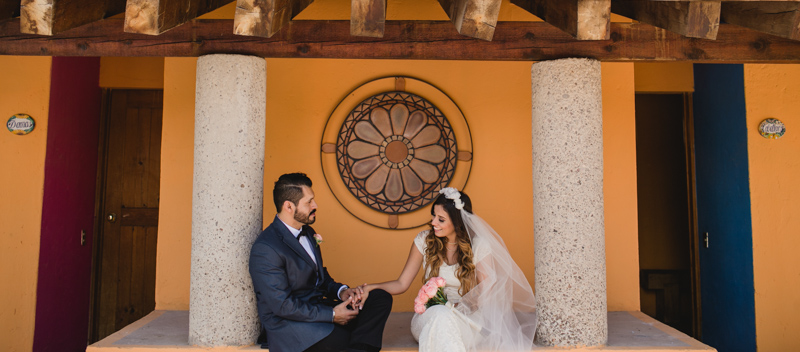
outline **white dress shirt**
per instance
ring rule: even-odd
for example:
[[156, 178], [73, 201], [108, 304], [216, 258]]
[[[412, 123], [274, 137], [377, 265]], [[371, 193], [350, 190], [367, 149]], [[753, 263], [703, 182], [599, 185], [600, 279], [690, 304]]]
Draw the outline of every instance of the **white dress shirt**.
[[[304, 236], [304, 237], [299, 239], [300, 244], [301, 244], [311, 259], [316, 264], [317, 262], [312, 246], [309, 240], [308, 236]], [[301, 232], [301, 229], [296, 229], [290, 226], [284, 222], [284, 224], [296, 239]]]

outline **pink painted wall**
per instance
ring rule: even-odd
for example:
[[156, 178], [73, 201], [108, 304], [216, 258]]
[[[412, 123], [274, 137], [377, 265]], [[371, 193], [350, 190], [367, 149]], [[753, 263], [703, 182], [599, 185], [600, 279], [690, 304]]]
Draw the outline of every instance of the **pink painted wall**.
[[[44, 191], [42, 212], [36, 311], [34, 334], [33, 351], [85, 351], [89, 316], [90, 282], [97, 159], [101, 98], [99, 84], [99, 58], [70, 58], [54, 57], [52, 61], [47, 143], [44, 172]], [[82, 230], [86, 232], [86, 242], [82, 245], [80, 239]]]

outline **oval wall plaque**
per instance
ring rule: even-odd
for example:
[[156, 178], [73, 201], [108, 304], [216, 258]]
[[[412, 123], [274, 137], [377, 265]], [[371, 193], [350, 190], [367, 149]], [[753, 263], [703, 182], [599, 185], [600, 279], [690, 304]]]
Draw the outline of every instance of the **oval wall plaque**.
[[769, 118], [762, 121], [759, 126], [759, 131], [761, 135], [765, 138], [772, 139], [777, 139], [782, 137], [785, 133], [786, 129], [784, 124], [780, 120], [772, 118]]
[[12, 133], [18, 135], [24, 135], [28, 134], [33, 131], [35, 127], [35, 123], [32, 117], [26, 114], [14, 114], [7, 122], [7, 129]]

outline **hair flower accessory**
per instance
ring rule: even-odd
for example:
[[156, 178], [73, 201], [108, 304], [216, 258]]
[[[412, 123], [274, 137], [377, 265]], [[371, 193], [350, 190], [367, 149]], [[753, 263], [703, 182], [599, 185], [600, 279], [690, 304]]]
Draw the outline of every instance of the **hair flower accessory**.
[[440, 194], [444, 194], [446, 198], [454, 201], [456, 209], [463, 210], [464, 204], [461, 200], [461, 193], [456, 189], [452, 187], [446, 187], [439, 191]]

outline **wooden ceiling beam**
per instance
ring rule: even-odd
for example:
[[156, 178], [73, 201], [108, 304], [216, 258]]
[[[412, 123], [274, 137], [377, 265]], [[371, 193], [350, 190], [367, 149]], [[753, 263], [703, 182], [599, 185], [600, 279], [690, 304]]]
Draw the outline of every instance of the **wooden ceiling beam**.
[[470, 37], [488, 41], [492, 40], [495, 30], [499, 14], [501, 4], [501, 0], [438, 0], [441, 6], [448, 16], [459, 34]]
[[0, 0], [0, 21], [9, 20], [13, 18], [19, 17], [20, 13], [20, 0]]
[[85, 56], [132, 56], [187, 57], [218, 53], [250, 55], [275, 58], [399, 59], [536, 61], [575, 57], [621, 62], [644, 61], [678, 61], [728, 63], [800, 63], [800, 42], [778, 37], [733, 25], [722, 24], [716, 41], [682, 37], [674, 33], [642, 23], [611, 23], [610, 41], [581, 41], [544, 22], [502, 22], [498, 24], [492, 41], [475, 40], [455, 33], [451, 22], [387, 21], [383, 38], [351, 37], [349, 21], [294, 21], [270, 39], [238, 36], [231, 32], [232, 20], [195, 20], [159, 36], [145, 36], [121, 32], [122, 20], [112, 18], [86, 25], [57, 35], [45, 37], [19, 33], [19, 18], [0, 23], [0, 55]]
[[237, 0], [237, 4], [234, 16], [234, 33], [238, 35], [263, 37], [270, 38], [276, 33], [293, 18], [314, 1], [312, 0]]
[[125, 0], [24, 0], [16, 2], [19, 8], [21, 32], [30, 34], [47, 35], [52, 35], [115, 15], [123, 12], [125, 8]]
[[[231, 0], [127, 0], [125, 12], [124, 31], [128, 33], [133, 33], [153, 35], [158, 35], [183, 24], [231, 2]], [[47, 0], [36, 0], [39, 1], [49, 1]], [[90, 0], [93, 1], [103, 1], [101, 0]]]
[[611, 0], [611, 9], [613, 13], [646, 23], [692, 38], [715, 39], [717, 35], [719, 25], [721, 4], [720, 0], [667, 1], [645, 0]]
[[384, 34], [386, 15], [386, 0], [351, 0], [351, 6], [350, 33], [354, 36], [373, 37], [382, 38]]
[[789, 39], [800, 40], [800, 2], [772, 1], [759, 1], [757, 2], [727, 2], [723, 3], [721, 13], [721, 19], [726, 23], [737, 25]]
[[578, 40], [605, 40], [609, 38], [611, 0], [511, 0], [511, 2], [556, 27], [566, 32]]

